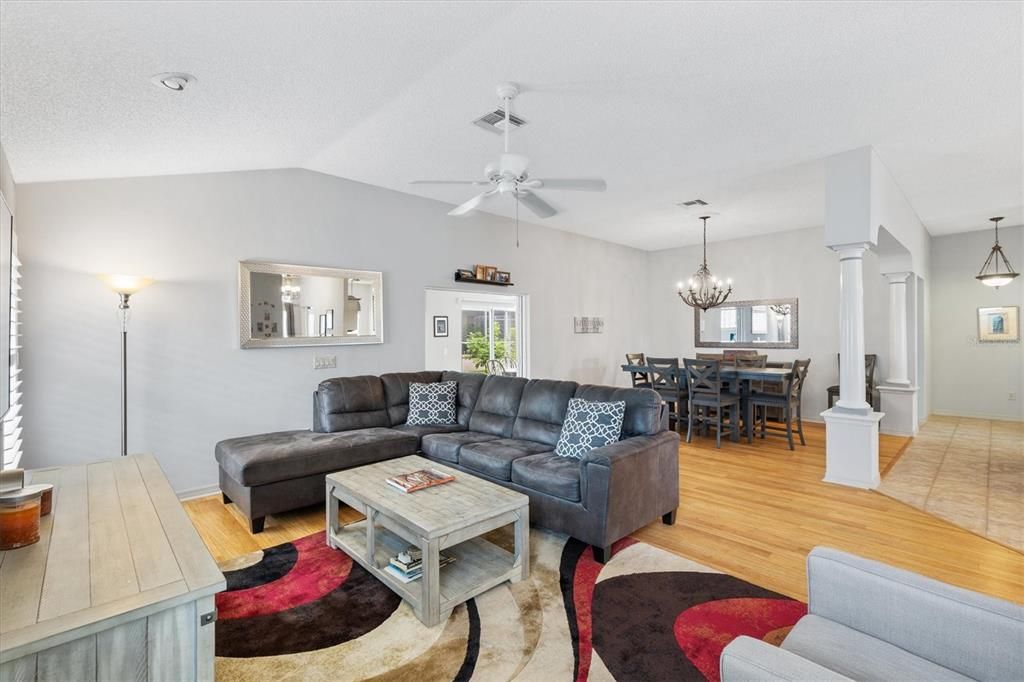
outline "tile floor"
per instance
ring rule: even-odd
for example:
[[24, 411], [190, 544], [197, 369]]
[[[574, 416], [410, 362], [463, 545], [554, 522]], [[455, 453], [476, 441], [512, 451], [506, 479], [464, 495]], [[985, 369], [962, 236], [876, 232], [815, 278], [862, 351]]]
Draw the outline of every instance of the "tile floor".
[[878, 491], [1019, 551], [1024, 551], [1024, 423], [967, 418], [932, 416], [885, 476]]

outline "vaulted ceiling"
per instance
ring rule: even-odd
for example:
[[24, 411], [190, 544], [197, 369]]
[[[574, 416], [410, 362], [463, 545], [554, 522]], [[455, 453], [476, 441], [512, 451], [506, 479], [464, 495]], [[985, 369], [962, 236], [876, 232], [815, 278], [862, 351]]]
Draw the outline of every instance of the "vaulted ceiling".
[[[545, 192], [560, 214], [537, 223], [651, 250], [700, 241], [698, 214], [675, 205], [698, 197], [710, 202], [712, 240], [822, 224], [824, 156], [873, 144], [933, 235], [986, 228], [989, 215], [1007, 215], [1006, 225], [1024, 221], [1024, 109], [1022, 105], [1022, 4], [993, 2], [648, 3], [644, 2], [54, 2], [5, 0], [0, 7], [0, 138], [17, 182], [293, 167], [302, 167], [454, 203], [470, 198], [473, 188], [409, 186], [417, 178], [477, 179], [501, 150], [501, 139], [470, 123], [499, 104], [493, 92], [498, 81], [515, 80], [524, 88], [513, 109], [529, 123], [513, 135], [513, 149], [530, 157], [533, 176], [606, 178], [606, 193]], [[198, 81], [181, 94], [154, 86], [149, 77], [165, 70], [193, 73]], [[512, 216], [510, 199], [491, 203], [486, 210]]]

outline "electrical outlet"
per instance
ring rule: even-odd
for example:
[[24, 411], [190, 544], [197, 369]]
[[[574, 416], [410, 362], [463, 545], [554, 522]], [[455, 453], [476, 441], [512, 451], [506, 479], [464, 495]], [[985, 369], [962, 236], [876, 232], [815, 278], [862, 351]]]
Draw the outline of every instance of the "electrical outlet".
[[313, 369], [332, 369], [337, 367], [337, 361], [336, 356], [316, 356], [314, 360]]

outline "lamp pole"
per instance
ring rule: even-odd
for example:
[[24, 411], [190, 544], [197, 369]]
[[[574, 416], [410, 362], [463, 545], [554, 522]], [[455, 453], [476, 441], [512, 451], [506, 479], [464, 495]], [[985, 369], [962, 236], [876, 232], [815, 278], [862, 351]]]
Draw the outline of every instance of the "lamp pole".
[[121, 326], [121, 456], [127, 456], [127, 333], [130, 310], [129, 303], [130, 293], [120, 293], [119, 315]]
[[127, 334], [130, 311], [129, 301], [132, 294], [154, 282], [150, 278], [127, 275], [99, 275], [100, 279], [106, 283], [111, 290], [118, 294], [119, 298], [118, 315], [120, 323], [121, 339], [121, 380], [120, 384], [121, 394], [121, 456], [127, 456], [127, 404], [128, 400], [127, 383]]

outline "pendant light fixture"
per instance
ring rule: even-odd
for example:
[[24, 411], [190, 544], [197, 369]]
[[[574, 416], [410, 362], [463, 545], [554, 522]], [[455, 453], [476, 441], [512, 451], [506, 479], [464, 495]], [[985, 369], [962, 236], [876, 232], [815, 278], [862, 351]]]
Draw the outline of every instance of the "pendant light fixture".
[[687, 305], [706, 311], [711, 308], [716, 307], [724, 303], [732, 291], [731, 279], [723, 281], [714, 277], [708, 267], [707, 262], [706, 248], [707, 238], [707, 221], [710, 216], [702, 216], [703, 226], [703, 258], [701, 266], [689, 281], [685, 290], [682, 281], [677, 286], [677, 294]]
[[989, 254], [976, 279], [988, 286], [996, 288], [1010, 283], [1020, 273], [1015, 272], [1003, 252], [998, 240], [998, 224], [1004, 217], [993, 217], [989, 220], [995, 224], [995, 242]]

